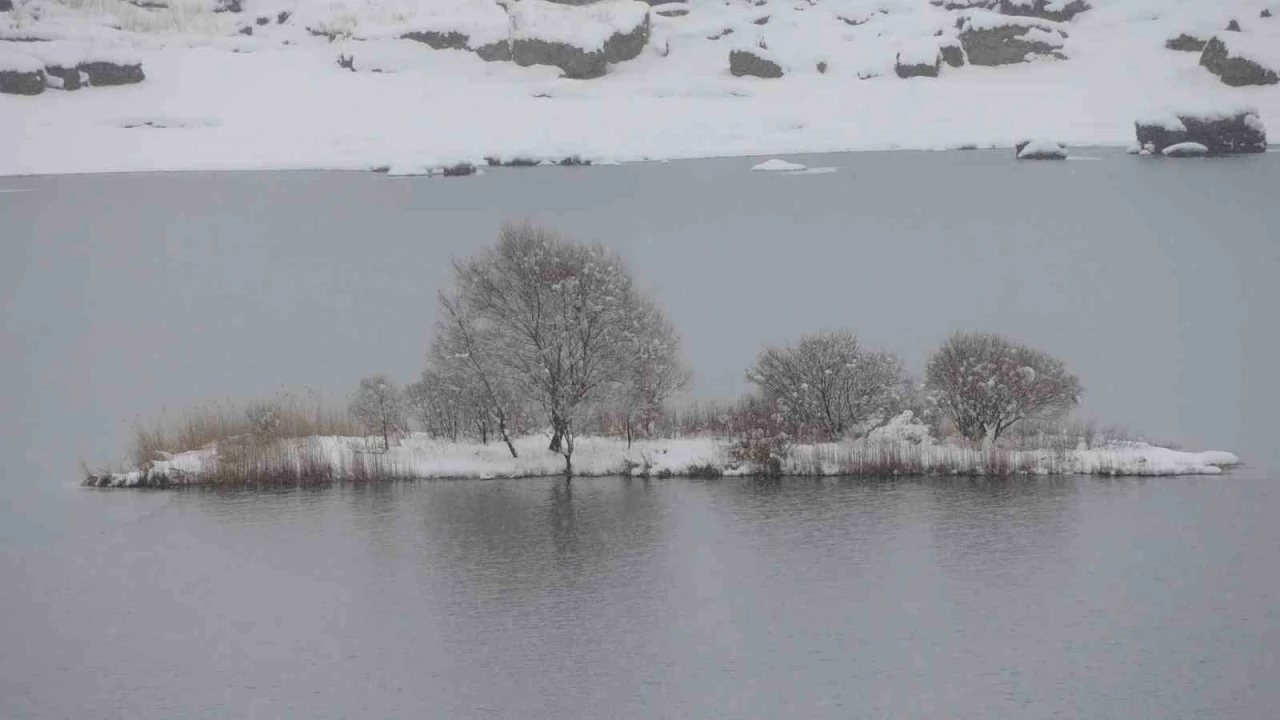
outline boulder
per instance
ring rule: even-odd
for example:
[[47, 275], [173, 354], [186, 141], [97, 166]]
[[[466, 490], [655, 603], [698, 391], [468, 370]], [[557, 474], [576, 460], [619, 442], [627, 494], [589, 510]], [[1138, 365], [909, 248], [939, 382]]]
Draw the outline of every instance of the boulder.
[[1207, 44], [1207, 41], [1199, 37], [1184, 32], [1173, 38], [1168, 39], [1165, 44], [1166, 49], [1177, 51], [1192, 52], [1202, 52]]
[[1208, 155], [1209, 151], [1207, 147], [1201, 144], [1193, 142], [1183, 142], [1166, 147], [1161, 152], [1162, 156], [1175, 158], [1184, 157], [1196, 157]]
[[1024, 140], [1015, 144], [1015, 155], [1018, 160], [1063, 160], [1067, 158], [1067, 151], [1060, 143], [1050, 140]]
[[1003, 15], [1032, 17], [1059, 22], [1065, 22], [1070, 20], [1078, 14], [1087, 10], [1091, 7], [1085, 0], [999, 0], [999, 12]]
[[1218, 112], [1189, 112], [1172, 114], [1135, 121], [1137, 144], [1156, 153], [1162, 152], [1168, 147], [1189, 142], [1204, 146], [1211, 155], [1266, 152], [1267, 146], [1266, 129], [1256, 110], [1250, 107]]
[[79, 89], [87, 85], [89, 80], [88, 75], [76, 66], [66, 67], [54, 65], [46, 65], [45, 70], [47, 78], [57, 78], [57, 85], [50, 83], [51, 87], [70, 91]]
[[0, 0], [0, 12], [4, 12], [13, 10], [13, 5], [12, 0]]
[[934, 78], [938, 77], [942, 62], [941, 54], [937, 43], [932, 41], [925, 42], [911, 45], [898, 52], [895, 59], [895, 72], [899, 78], [926, 77]]
[[1221, 35], [1214, 36], [1206, 45], [1201, 55], [1200, 65], [1219, 77], [1222, 82], [1233, 87], [1253, 85], [1270, 85], [1280, 83], [1280, 77], [1274, 68], [1270, 67], [1257, 57], [1260, 43], [1257, 39], [1233, 34], [1229, 41]]
[[36, 95], [44, 92], [46, 81], [43, 63], [37, 58], [27, 54], [9, 50], [4, 47], [7, 43], [0, 46], [0, 93], [22, 95]]
[[512, 54], [510, 42], [506, 40], [503, 40], [477, 46], [474, 50], [475, 54], [483, 60], [490, 62], [508, 62], [512, 60]]
[[589, 51], [567, 43], [559, 43], [527, 38], [513, 40], [510, 45], [512, 59], [520, 66], [547, 65], [558, 67], [566, 78], [589, 79], [604, 76], [607, 71], [607, 62], [603, 50]]
[[80, 63], [78, 70], [87, 76], [89, 85], [96, 86], [106, 86], [130, 84], [142, 82], [145, 78], [141, 63], [133, 63], [112, 61], [101, 59]]
[[958, 68], [964, 66], [966, 62], [963, 47], [959, 40], [952, 38], [942, 42], [939, 47], [939, 52], [942, 59], [949, 67]]
[[1010, 18], [990, 13], [976, 11], [960, 19], [959, 39], [970, 64], [982, 66], [995, 66], [1025, 62], [1034, 56], [1062, 59], [1066, 57], [1061, 51], [1068, 34], [1051, 21], [1025, 18]]
[[768, 79], [781, 78], [784, 73], [780, 64], [764, 56], [763, 52], [749, 49], [738, 49], [730, 52], [729, 61], [731, 74], [736, 77], [749, 76]]

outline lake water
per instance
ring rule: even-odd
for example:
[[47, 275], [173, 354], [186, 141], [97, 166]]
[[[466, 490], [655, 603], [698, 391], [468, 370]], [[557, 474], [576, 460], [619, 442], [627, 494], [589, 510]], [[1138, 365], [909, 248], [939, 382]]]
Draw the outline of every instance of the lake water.
[[633, 480], [436, 481], [392, 486], [270, 493], [83, 491], [99, 517], [47, 545], [0, 554], [0, 716], [19, 718], [855, 718], [1263, 718], [1280, 706], [1280, 583], [1275, 550], [1280, 547], [1280, 478], [1247, 472], [1228, 477], [975, 481]]
[[[0, 179], [0, 717], [1262, 717], [1280, 705], [1275, 659], [1280, 640], [1276, 410], [1279, 405], [1280, 154], [1178, 163], [1082, 149], [1092, 160], [1016, 164], [1007, 152], [850, 154], [798, 159], [836, 173], [792, 176], [748, 172], [755, 159], [501, 171], [451, 180], [344, 173], [207, 173]], [[1101, 481], [821, 483], [577, 481], [569, 493], [554, 481], [443, 483], [276, 494], [100, 492], [77, 489], [80, 460], [94, 466], [119, 458], [132, 420], [213, 398], [239, 399], [305, 387], [339, 399], [372, 371], [409, 381], [417, 374], [449, 260], [492, 241], [502, 220], [529, 216], [620, 249], [684, 335], [698, 397], [727, 398], [744, 390], [743, 370], [763, 346], [823, 328], [853, 328], [869, 345], [898, 350], [913, 369], [955, 328], [1007, 332], [1062, 357], [1087, 385], [1085, 413], [1161, 440], [1237, 452], [1251, 466], [1227, 477]]]

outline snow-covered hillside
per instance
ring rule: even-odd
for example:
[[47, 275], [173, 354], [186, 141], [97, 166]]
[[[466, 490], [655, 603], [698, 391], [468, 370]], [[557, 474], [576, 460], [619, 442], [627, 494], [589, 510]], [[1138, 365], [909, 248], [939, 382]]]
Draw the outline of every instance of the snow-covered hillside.
[[439, 167], [468, 162], [579, 156], [596, 162], [871, 149], [1009, 146], [1022, 137], [1050, 138], [1071, 145], [1132, 143], [1135, 119], [1186, 107], [1253, 106], [1265, 121], [1280, 123], [1280, 84], [1265, 84], [1280, 66], [1280, 0], [1089, 0], [913, 0], [693, 0], [664, 4], [619, 0], [573, 5], [523, 0], [0, 0], [0, 83], [31, 94], [0, 94], [0, 175], [174, 169]]

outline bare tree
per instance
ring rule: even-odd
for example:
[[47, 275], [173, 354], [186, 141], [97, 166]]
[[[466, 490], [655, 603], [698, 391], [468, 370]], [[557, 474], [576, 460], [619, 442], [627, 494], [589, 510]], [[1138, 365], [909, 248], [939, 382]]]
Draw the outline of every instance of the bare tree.
[[464, 393], [457, 383], [451, 381], [433, 367], [427, 367], [423, 372], [419, 380], [405, 388], [405, 399], [408, 410], [430, 436], [446, 438], [456, 442], [464, 426], [468, 424], [468, 403]]
[[1076, 376], [1068, 372], [1061, 361], [1045, 353], [993, 333], [960, 332], [952, 335], [930, 359], [926, 367], [926, 384], [941, 412], [954, 423], [959, 432], [974, 442], [994, 443], [1006, 429], [1019, 421], [1055, 417], [1077, 405], [1083, 393], [1083, 387]]
[[864, 350], [853, 332], [839, 331], [809, 335], [788, 346], [766, 348], [748, 371], [747, 379], [759, 387], [765, 399], [774, 405], [795, 434], [813, 434], [825, 439], [838, 438], [865, 425], [886, 419], [897, 412], [909, 390], [906, 375], [900, 360], [890, 353]]
[[366, 431], [382, 436], [384, 451], [389, 449], [390, 437], [401, 432], [404, 426], [404, 414], [403, 397], [398, 387], [383, 374], [363, 377], [349, 407], [350, 413]]
[[631, 363], [629, 377], [621, 387], [620, 402], [624, 433], [630, 449], [637, 424], [646, 436], [652, 434], [654, 424], [661, 418], [666, 401], [688, 388], [691, 377], [690, 371], [679, 354], [680, 338], [660, 310], [646, 298], [639, 298], [637, 311], [641, 317], [638, 331], [632, 339], [635, 362]]
[[497, 326], [472, 316], [463, 298], [440, 293], [439, 300], [441, 311], [430, 351], [430, 361], [442, 375], [453, 378], [453, 382], [465, 388], [466, 403], [472, 410], [473, 419], [485, 442], [491, 424], [513, 457], [519, 457], [511, 437], [523, 417], [523, 406], [509, 367], [497, 362], [499, 355], [491, 351], [502, 344], [492, 336]]
[[[516, 395], [541, 408], [551, 427], [550, 449], [564, 455], [567, 475], [571, 475], [575, 437], [588, 414], [618, 396], [622, 389], [631, 387], [645, 358], [638, 350], [665, 322], [658, 307], [639, 290], [621, 258], [598, 244], [577, 244], [543, 228], [526, 223], [503, 226], [496, 246], [480, 252], [466, 261], [455, 262], [456, 298], [441, 296], [444, 314], [462, 318], [470, 348], [465, 354], [476, 356], [481, 367], [494, 370], [486, 376], [506, 378]], [[663, 355], [677, 353], [675, 333], [668, 333], [655, 342], [673, 344]]]

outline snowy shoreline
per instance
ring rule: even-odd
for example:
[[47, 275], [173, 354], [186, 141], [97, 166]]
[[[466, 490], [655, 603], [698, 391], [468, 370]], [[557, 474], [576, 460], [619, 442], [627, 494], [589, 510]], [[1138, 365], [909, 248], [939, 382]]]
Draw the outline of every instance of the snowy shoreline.
[[[1181, 32], [1215, 31], [1239, 17], [1246, 37], [1270, 53], [1266, 40], [1280, 37], [1280, 21], [1258, 17], [1266, 3], [1240, 0], [1200, 8], [1165, 0], [1126, 3], [1100, 0], [1068, 22], [1045, 25], [1066, 28], [1060, 55], [999, 66], [942, 66], [936, 77], [901, 77], [894, 63], [920, 60], [922, 47], [948, 44], [962, 13], [920, 2], [825, 1], [810, 4], [690, 1], [683, 16], [651, 11], [649, 39], [636, 57], [610, 64], [607, 74], [587, 80], [564, 78], [555, 66], [486, 61], [468, 49], [442, 49], [403, 38], [412, 31], [463, 25], [475, 43], [497, 37], [478, 0], [443, 0], [424, 20], [389, 0], [316, 6], [278, 0], [246, 0], [244, 13], [193, 12], [175, 27], [145, 28], [138, 8], [117, 2], [116, 16], [73, 10], [46, 0], [19, 0], [0, 43], [12, 57], [25, 56], [45, 40], [80, 47], [118, 48], [141, 63], [146, 79], [136, 84], [0, 96], [1, 176], [157, 171], [401, 169], [411, 175], [467, 163], [483, 168], [487, 158], [557, 162], [576, 155], [595, 164], [722, 157], [763, 157], [840, 152], [1011, 147], [1024, 137], [1049, 138], [1073, 147], [1118, 147], [1134, 143], [1134, 120], [1174, 108], [1253, 106], [1264, 119], [1280, 117], [1280, 85], [1229, 86], [1199, 64], [1196, 53], [1171, 50], [1164, 43]], [[778, 80], [731, 75], [729, 51], [763, 44], [786, 74]], [[36, 21], [16, 19], [38, 7], [43, 14]]]
[[[629, 448], [625, 440], [605, 437], [578, 438], [574, 461], [574, 477], [626, 476], [659, 478], [775, 475], [785, 477], [989, 477], [1069, 475], [1126, 476], [1218, 475], [1240, 462], [1234, 454], [1219, 451], [1185, 452], [1132, 441], [1110, 443], [1103, 447], [1054, 450], [980, 450], [957, 445], [890, 438], [794, 446], [771, 472], [733, 457], [733, 440], [703, 437], [635, 441]], [[546, 437], [535, 435], [514, 439], [520, 457], [512, 458], [503, 443], [450, 442], [414, 432], [384, 453], [379, 448], [380, 438], [314, 437], [274, 442], [266, 452], [258, 451], [248, 476], [237, 466], [232, 479], [220, 474], [219, 462], [233, 463], [216, 445], [159, 459], [144, 470], [89, 475], [82, 484], [91, 487], [173, 487], [215, 485], [306, 485], [393, 480], [530, 478], [563, 476], [564, 456], [546, 450]]]

